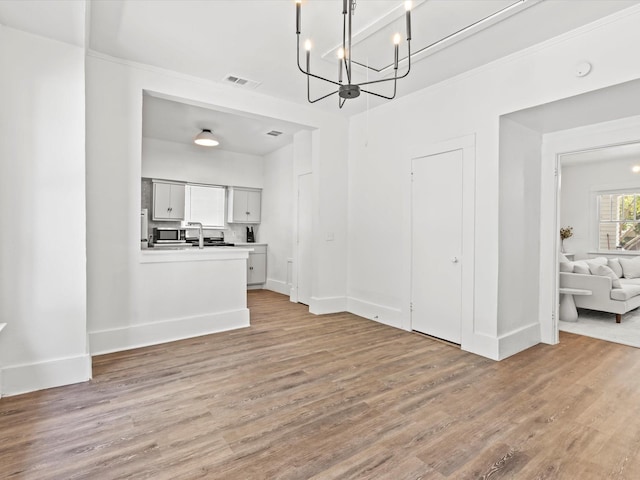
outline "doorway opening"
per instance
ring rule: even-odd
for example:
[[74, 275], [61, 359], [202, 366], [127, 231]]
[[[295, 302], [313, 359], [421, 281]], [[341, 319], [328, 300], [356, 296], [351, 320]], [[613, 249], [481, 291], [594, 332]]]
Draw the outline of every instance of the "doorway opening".
[[[610, 146], [637, 143], [640, 129], [640, 105], [629, 100], [640, 95], [640, 79], [628, 82], [511, 113], [501, 117], [500, 143], [518, 140], [510, 131], [503, 131], [503, 121], [517, 126], [529, 141], [528, 146], [539, 148], [539, 155], [533, 155], [514, 171], [501, 171], [501, 187], [515, 178], [528, 178], [527, 171], [532, 168], [539, 176], [534, 187], [524, 192], [523, 205], [539, 205], [539, 217], [530, 219], [539, 226], [532, 251], [519, 246], [519, 255], [535, 258], [538, 263], [529, 273], [535, 277], [538, 284], [536, 313], [527, 312], [532, 318], [537, 317], [540, 329], [540, 341], [551, 344], [559, 343], [559, 266], [558, 255], [561, 245], [559, 230], [564, 226], [561, 219], [562, 163], [563, 156]], [[517, 220], [500, 216], [500, 230], [507, 231], [516, 224]], [[506, 267], [500, 283], [508, 285], [515, 280], [514, 274], [522, 272], [511, 272]], [[593, 225], [579, 231], [574, 227], [574, 241], [583, 236], [588, 237], [593, 229]], [[520, 288], [518, 294], [523, 302], [533, 294]], [[499, 304], [515, 301], [513, 297], [499, 296]], [[508, 162], [501, 149], [500, 162]], [[598, 253], [595, 247], [586, 251]]]
[[[567, 247], [561, 259], [559, 289], [561, 295], [567, 286], [576, 286], [573, 281], [585, 282], [583, 295], [561, 296], [561, 304], [566, 307], [559, 312], [559, 330], [628, 345], [640, 348], [640, 312], [636, 311], [640, 298], [631, 297], [624, 303], [609, 304], [612, 295], [622, 293], [592, 282], [600, 280], [589, 277], [579, 279], [573, 271], [573, 266], [585, 262], [603, 271], [602, 267], [595, 266], [596, 261], [613, 268], [619, 280], [612, 282], [612, 286], [623, 290], [632, 289], [636, 282], [634, 272], [629, 269], [624, 273], [623, 266], [633, 264], [633, 259], [640, 259], [640, 203], [636, 198], [640, 199], [640, 135], [636, 141], [610, 145], [603, 145], [583, 150], [562, 153], [558, 158], [559, 178], [559, 222], [561, 226], [570, 225], [577, 234], [571, 236], [564, 242]], [[605, 300], [598, 298], [605, 293]]]

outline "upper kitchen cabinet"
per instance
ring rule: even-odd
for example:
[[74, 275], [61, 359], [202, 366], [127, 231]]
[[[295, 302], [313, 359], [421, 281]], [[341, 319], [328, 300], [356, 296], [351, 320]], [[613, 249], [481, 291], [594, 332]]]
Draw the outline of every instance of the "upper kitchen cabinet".
[[228, 187], [228, 216], [227, 223], [234, 223], [257, 224], [261, 222], [261, 190], [257, 189], [233, 187]]
[[160, 221], [179, 221], [184, 219], [185, 211], [185, 185], [177, 183], [159, 182], [153, 181], [153, 220]]

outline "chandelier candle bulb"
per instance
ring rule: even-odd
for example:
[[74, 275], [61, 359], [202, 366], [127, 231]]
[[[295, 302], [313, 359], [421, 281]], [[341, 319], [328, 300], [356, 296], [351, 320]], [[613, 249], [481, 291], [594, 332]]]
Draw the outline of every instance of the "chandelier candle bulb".
[[400, 35], [395, 33], [393, 41], [394, 45], [394, 69], [396, 70], [398, 69], [399, 55], [399, 51]]
[[310, 58], [311, 42], [310, 40], [306, 40], [305, 42], [306, 58], [306, 67], [308, 73], [310, 70]]
[[299, 34], [301, 30], [301, 0], [296, 0], [296, 34]]
[[411, 8], [411, 1], [406, 1], [405, 3], [406, 15], [406, 27], [407, 41], [411, 40], [411, 14], [410, 16]]

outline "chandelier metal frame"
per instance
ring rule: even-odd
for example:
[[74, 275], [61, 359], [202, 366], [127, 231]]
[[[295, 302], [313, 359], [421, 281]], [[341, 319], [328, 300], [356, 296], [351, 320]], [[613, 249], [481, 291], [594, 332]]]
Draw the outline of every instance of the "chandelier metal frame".
[[[352, 83], [352, 19], [356, 5], [356, 0], [344, 0], [342, 9], [343, 23], [342, 47], [338, 54], [338, 77], [337, 81], [311, 73], [310, 68], [310, 58], [311, 44], [308, 39], [305, 44], [306, 56], [306, 70], [301, 67], [300, 60], [301, 6], [301, 0], [296, 0], [296, 25], [297, 47], [297, 65], [299, 69], [307, 78], [307, 100], [312, 104], [338, 93], [338, 98], [339, 109], [343, 107], [346, 100], [359, 97], [361, 92], [385, 99], [390, 100], [395, 98], [397, 90], [397, 80], [404, 78], [408, 75], [411, 69], [411, 1], [405, 2], [406, 12], [406, 36], [408, 53], [407, 57], [408, 63], [407, 70], [403, 75], [398, 75], [400, 34], [396, 34], [394, 38], [394, 77], [356, 83]], [[315, 99], [311, 99], [310, 84], [311, 77], [337, 86], [336, 90]], [[393, 92], [392, 96], [377, 93], [361, 87], [365, 86], [379, 84], [393, 81]], [[346, 76], [347, 83], [343, 83], [343, 76]], [[355, 61], [353, 63], [370, 68]]]

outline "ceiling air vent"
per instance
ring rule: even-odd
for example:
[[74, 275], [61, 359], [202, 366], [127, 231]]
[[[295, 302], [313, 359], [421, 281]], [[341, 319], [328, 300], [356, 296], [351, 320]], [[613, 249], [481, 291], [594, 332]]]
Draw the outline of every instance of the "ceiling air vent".
[[224, 79], [225, 82], [231, 83], [239, 87], [255, 89], [256, 87], [260, 85], [260, 82], [255, 81], [243, 78], [238, 76], [232, 75], [227, 75]]
[[273, 137], [277, 137], [283, 134], [283, 132], [275, 130], [272, 130], [268, 132], [267, 131], [266, 135], [273, 136]]

